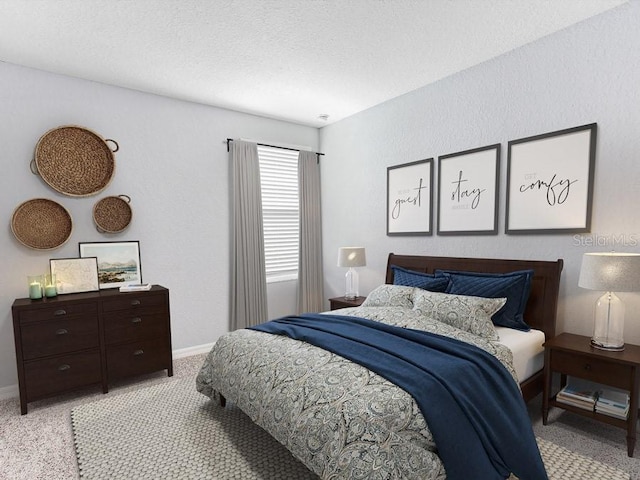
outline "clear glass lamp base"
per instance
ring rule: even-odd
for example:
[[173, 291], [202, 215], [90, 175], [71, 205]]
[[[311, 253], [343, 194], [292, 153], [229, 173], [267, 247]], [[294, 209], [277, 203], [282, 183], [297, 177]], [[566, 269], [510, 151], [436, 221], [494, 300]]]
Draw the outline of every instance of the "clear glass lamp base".
[[612, 292], [606, 292], [597, 300], [594, 315], [594, 332], [591, 341], [591, 345], [595, 348], [608, 351], [620, 351], [624, 350], [624, 342], [623, 337], [625, 308], [621, 300]]
[[607, 351], [623, 351], [625, 348], [624, 344], [620, 345], [621, 346], [613, 345], [609, 345], [605, 343], [592, 338], [591, 341], [591, 346], [595, 348]]
[[346, 281], [346, 285], [345, 298], [349, 300], [353, 300], [357, 298], [359, 294], [358, 293], [358, 273], [354, 269], [350, 267], [345, 276]]

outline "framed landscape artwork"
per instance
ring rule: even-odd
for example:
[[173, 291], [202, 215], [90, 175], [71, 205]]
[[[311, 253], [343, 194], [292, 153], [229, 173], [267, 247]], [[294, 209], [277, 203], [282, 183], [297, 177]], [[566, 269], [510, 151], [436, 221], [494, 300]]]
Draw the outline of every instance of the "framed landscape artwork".
[[398, 235], [432, 235], [433, 158], [410, 163], [394, 166], [387, 168], [387, 235], [391, 236]]
[[99, 288], [103, 289], [116, 288], [122, 286], [142, 283], [139, 241], [126, 241], [124, 242], [89, 242], [79, 243], [80, 257], [97, 257]]

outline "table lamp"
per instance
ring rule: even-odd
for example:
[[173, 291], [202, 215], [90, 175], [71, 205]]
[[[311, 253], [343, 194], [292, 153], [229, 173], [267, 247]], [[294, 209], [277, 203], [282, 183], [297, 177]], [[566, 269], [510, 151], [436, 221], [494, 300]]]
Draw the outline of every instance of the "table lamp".
[[346, 283], [345, 298], [351, 300], [355, 299], [358, 295], [358, 274], [354, 269], [354, 267], [361, 267], [366, 265], [365, 247], [340, 247], [339, 250], [338, 261], [337, 265], [340, 267], [348, 267], [349, 269], [345, 275]]
[[591, 341], [592, 346], [599, 349], [613, 351], [624, 351], [624, 342], [623, 338], [625, 305], [613, 292], [630, 292], [640, 290], [640, 254], [611, 252], [609, 253], [587, 253], [583, 255], [578, 285], [582, 288], [606, 292], [596, 301], [594, 313], [594, 332]]

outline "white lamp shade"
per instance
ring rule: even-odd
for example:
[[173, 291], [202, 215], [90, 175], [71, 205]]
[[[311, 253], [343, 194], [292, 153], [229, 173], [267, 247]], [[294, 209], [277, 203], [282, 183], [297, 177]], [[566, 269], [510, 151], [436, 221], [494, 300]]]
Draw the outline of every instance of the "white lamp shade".
[[583, 288], [588, 289], [609, 292], [631, 292], [640, 290], [640, 254], [630, 253], [602, 252], [604, 253], [585, 253], [583, 256], [578, 285]]
[[365, 247], [340, 247], [339, 250], [337, 266], [342, 267], [361, 267], [366, 265]]

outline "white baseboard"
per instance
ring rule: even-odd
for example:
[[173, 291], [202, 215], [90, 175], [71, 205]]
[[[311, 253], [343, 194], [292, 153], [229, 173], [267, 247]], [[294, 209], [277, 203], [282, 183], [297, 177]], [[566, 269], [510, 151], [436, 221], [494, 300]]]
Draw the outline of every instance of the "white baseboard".
[[176, 359], [182, 358], [190, 356], [197, 355], [209, 352], [215, 343], [216, 342], [205, 344], [192, 347], [189, 347], [173, 351], [173, 358]]
[[[208, 353], [216, 342], [212, 343], [206, 344], [175, 350], [172, 352], [174, 360], [200, 354]], [[0, 387], [0, 400], [3, 400], [20, 396], [18, 386], [19, 385], [15, 384], [4, 387]]]
[[11, 398], [18, 397], [19, 395], [19, 391], [18, 386], [16, 383], [15, 385], [11, 385], [4, 387], [0, 387], [0, 400], [3, 400]]

